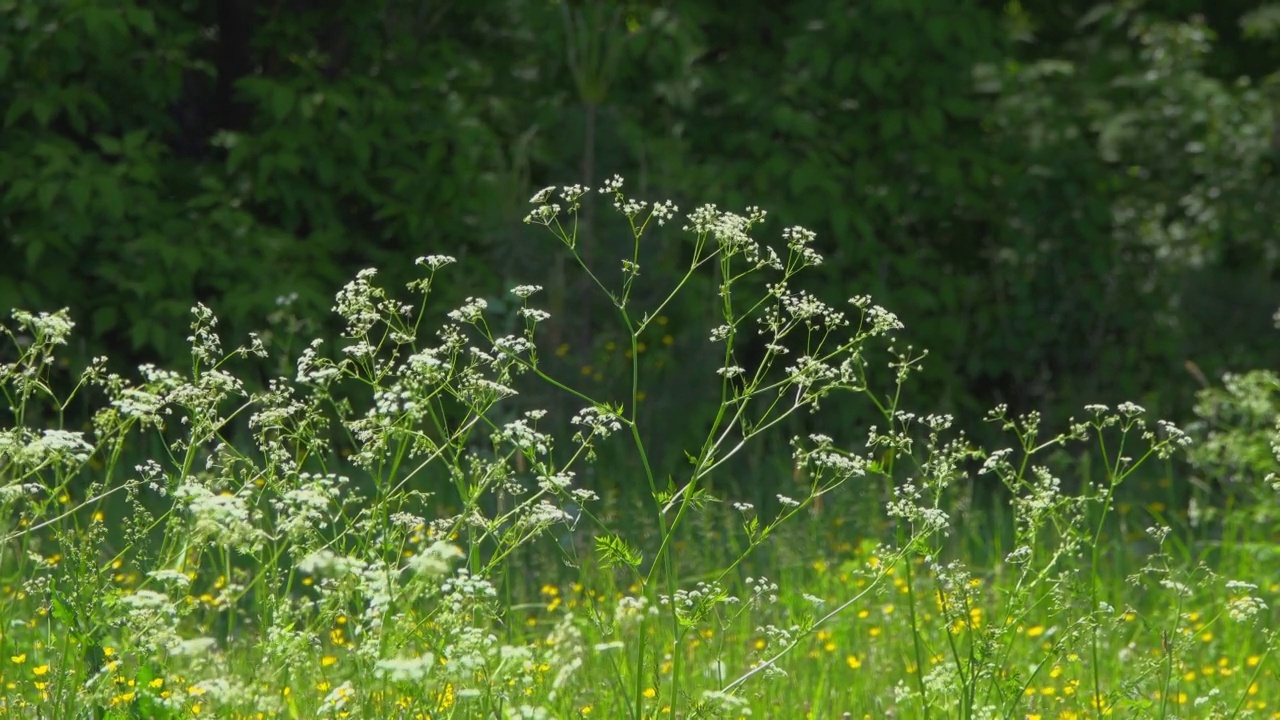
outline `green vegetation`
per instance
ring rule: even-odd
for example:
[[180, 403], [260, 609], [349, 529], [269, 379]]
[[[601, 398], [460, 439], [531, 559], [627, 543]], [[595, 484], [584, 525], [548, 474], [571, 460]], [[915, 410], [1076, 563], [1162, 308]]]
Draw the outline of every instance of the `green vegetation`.
[[[108, 373], [97, 360], [68, 391], [50, 380], [73, 327], [66, 314], [16, 313], [7, 334], [20, 357], [0, 370], [11, 422], [0, 435], [3, 511], [3, 707], [10, 717], [430, 717], [960, 717], [1270, 717], [1280, 706], [1275, 648], [1275, 474], [1269, 471], [1280, 451], [1273, 375], [1255, 374], [1202, 397], [1207, 441], [1195, 465], [1212, 471], [1229, 464], [1248, 491], [1206, 489], [1184, 513], [1169, 510], [1185, 471], [1175, 457], [1194, 440], [1131, 403], [1089, 406], [1059, 434], [1045, 429], [1039, 415], [987, 414], [1006, 443], [984, 450], [953, 429], [952, 417], [910, 412], [910, 385], [924, 355], [902, 343], [899, 318], [862, 295], [836, 307], [804, 289], [804, 277], [823, 262], [812, 233], [797, 226], [766, 234], [765, 211], [729, 212], [635, 199], [616, 177], [599, 190], [630, 228], [631, 252], [613, 263], [586, 264], [580, 251], [579, 220], [597, 193], [579, 186], [539, 190], [526, 221], [546, 228], [612, 306], [630, 344], [629, 392], [598, 398], [579, 389], [590, 378], [547, 371], [538, 344], [548, 313], [538, 307], [540, 286], [517, 285], [508, 319], [473, 297], [432, 325], [428, 310], [454, 259], [422, 256], [410, 303], [381, 288], [367, 269], [338, 293], [334, 308], [345, 324], [340, 346], [309, 342], [292, 372], [251, 393], [237, 375], [270, 353], [258, 336], [227, 352], [211, 310], [194, 307], [187, 372], [143, 366], [134, 379]], [[706, 340], [721, 356], [715, 417], [679, 474], [659, 476], [648, 453], [653, 418], [644, 418], [641, 344], [664, 331], [659, 320], [696, 276], [717, 277], [719, 322]], [[735, 461], [799, 415], [820, 418], [820, 405], [869, 404], [879, 423], [791, 437], [789, 484], [767, 504], [736, 500]], [[691, 246], [685, 278], [638, 301], [650, 239], [660, 232], [686, 237]], [[567, 434], [547, 433], [547, 413], [524, 402], [523, 387], [548, 386], [574, 408]], [[582, 478], [627, 467], [630, 489], [603, 500]], [[754, 367], [737, 364], [742, 337], [762, 334], [767, 349]], [[84, 432], [59, 422], [77, 401], [98, 407]], [[237, 425], [252, 441], [230, 440]]]
[[817, 0], [720, 4], [682, 0], [325, 0], [0, 0], [0, 554], [0, 717], [33, 718], [1019, 718], [1279, 718], [1280, 479], [1280, 6], [1273, 1]]
[[[238, 1], [5, 0], [0, 9], [0, 202], [6, 262], [0, 263], [0, 308], [71, 308], [81, 338], [62, 355], [77, 369], [105, 353], [118, 373], [147, 361], [168, 368], [184, 361], [183, 329], [193, 299], [213, 308], [232, 337], [263, 330], [282, 295], [329, 340], [341, 329], [326, 319], [333, 291], [362, 267], [375, 267], [396, 288], [416, 277], [406, 258], [443, 253], [460, 259], [442, 302], [453, 307], [470, 295], [500, 306], [536, 266], [553, 318], [545, 341], [569, 367], [600, 366], [610, 347], [625, 344], [606, 303], [532, 240], [522, 221], [529, 195], [543, 184], [577, 182], [594, 187], [618, 172], [642, 195], [737, 208], [766, 201], [773, 212], [816, 232], [827, 262], [810, 277], [810, 288], [832, 298], [867, 292], [896, 312], [935, 358], [916, 381], [931, 410], [954, 413], [972, 436], [988, 428], [976, 420], [996, 403], [1062, 420], [1096, 398], [1129, 398], [1169, 418], [1189, 414], [1197, 384], [1184, 368], [1189, 360], [1208, 378], [1277, 364], [1267, 319], [1277, 305], [1280, 138], [1275, 127], [1280, 46], [1274, 5], [1253, 0], [1130, 3], [939, 0], [801, 0], [749, 9], [644, 0], [615, 4], [536, 0], [465, 3], [276, 0], [268, 6]], [[675, 366], [648, 401], [677, 419], [663, 462], [679, 463], [679, 439], [713, 421], [699, 368]], [[671, 348], [699, 353], [716, 287], [706, 281], [669, 309]], [[580, 250], [590, 262], [624, 253], [610, 227], [583, 216]], [[665, 243], [646, 268], [647, 278], [668, 285], [683, 273], [683, 246]], [[872, 422], [862, 408], [831, 408], [842, 423]]]

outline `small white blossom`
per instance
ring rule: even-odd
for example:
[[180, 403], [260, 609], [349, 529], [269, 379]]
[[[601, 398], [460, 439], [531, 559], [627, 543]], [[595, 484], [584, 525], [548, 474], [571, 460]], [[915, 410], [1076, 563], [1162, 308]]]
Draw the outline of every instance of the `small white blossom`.
[[456, 262], [455, 258], [451, 256], [441, 255], [430, 255], [417, 258], [415, 264], [428, 267], [433, 271], [445, 266]]

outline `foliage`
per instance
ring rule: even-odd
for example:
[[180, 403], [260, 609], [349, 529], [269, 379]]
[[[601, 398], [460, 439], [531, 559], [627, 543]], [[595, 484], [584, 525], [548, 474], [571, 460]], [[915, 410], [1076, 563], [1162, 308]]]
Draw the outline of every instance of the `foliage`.
[[364, 3], [330, 4], [325, 11], [292, 11], [270, 18], [235, 3], [220, 3], [216, 35], [207, 31], [212, 5], [79, 0], [67, 3], [11, 2], [0, 5], [0, 78], [8, 104], [0, 146], [0, 206], [16, 263], [5, 263], [0, 305], [73, 305], [89, 322], [90, 335], [119, 351], [174, 360], [182, 349], [172, 341], [193, 296], [216, 303], [238, 332], [260, 329], [278, 297], [296, 295], [302, 311], [315, 316], [353, 263], [387, 259], [380, 251], [418, 245], [430, 235], [461, 252], [487, 199], [473, 191], [495, 146], [472, 106], [449, 100], [486, 82], [482, 72], [454, 55], [467, 38], [450, 25], [451, 42], [425, 43], [450, 18], [404, 15], [391, 7], [372, 15]]
[[[9, 0], [0, 4], [0, 91], [9, 101], [0, 135], [0, 209], [12, 261], [0, 269], [0, 307], [71, 308], [87, 335], [67, 356], [76, 368], [88, 363], [90, 344], [120, 361], [176, 363], [184, 351], [177, 341], [192, 296], [215, 310], [232, 333], [263, 331], [283, 298], [297, 317], [320, 318], [333, 291], [358, 267], [377, 266], [394, 285], [413, 279], [403, 257], [429, 253], [457, 256], [466, 278], [445, 289], [442, 309], [475, 295], [498, 307], [525, 268], [547, 266], [548, 340], [564, 366], [602, 375], [625, 339], [608, 324], [611, 308], [528, 238], [520, 203], [548, 178], [571, 177], [593, 187], [617, 171], [634, 176], [639, 191], [737, 206], [766, 193], [777, 211], [814, 230], [826, 258], [817, 288], [867, 290], [894, 306], [936, 356], [919, 381], [937, 409], [975, 417], [995, 401], [1061, 418], [1079, 398], [1138, 397], [1156, 410], [1189, 408], [1192, 387], [1180, 370], [1189, 359], [1210, 374], [1274, 364], [1256, 321], [1276, 303], [1277, 103], [1270, 4], [1219, 3], [1200, 20], [1185, 3], [982, 3], [926, 0], [848, 4], [809, 0], [747, 10], [688, 3], [505, 2], [478, 5], [399, 2], [279, 3]], [[714, 303], [715, 283], [698, 280], [667, 313], [670, 352], [690, 353]], [[672, 437], [712, 421], [679, 414], [682, 398], [704, 392], [697, 372], [667, 358], [663, 391], [649, 402], [682, 418]], [[588, 210], [581, 220], [581, 252], [589, 261], [619, 252], [628, 240]], [[659, 238], [647, 271], [673, 281], [681, 275], [689, 246]], [[829, 407], [844, 422], [871, 421], [861, 410]]]

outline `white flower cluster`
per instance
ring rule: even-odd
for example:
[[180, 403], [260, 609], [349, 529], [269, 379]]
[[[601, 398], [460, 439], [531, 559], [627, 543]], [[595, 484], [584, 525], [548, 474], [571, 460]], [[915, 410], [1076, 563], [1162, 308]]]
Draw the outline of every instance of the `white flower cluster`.
[[455, 263], [456, 259], [452, 256], [440, 255], [431, 255], [420, 257], [415, 260], [415, 265], [424, 266], [433, 271], [437, 270], [447, 265]]
[[418, 656], [403, 658], [398, 657], [381, 659], [376, 662], [374, 670], [377, 675], [395, 682], [403, 682], [415, 684], [420, 684], [436, 665], [436, 656], [428, 652]]
[[586, 427], [586, 437], [581, 433], [575, 436], [575, 442], [585, 442], [587, 438], [595, 437], [604, 438], [622, 429], [622, 425], [616, 412], [600, 406], [595, 406], [582, 409], [570, 419], [571, 424]]
[[460, 548], [443, 541], [436, 541], [406, 561], [406, 569], [413, 573], [418, 577], [433, 580], [445, 577], [449, 572], [454, 561], [464, 557]]
[[448, 313], [448, 317], [456, 322], [469, 324], [478, 322], [483, 318], [483, 314], [488, 305], [487, 299], [479, 298], [467, 298], [464, 304], [457, 309], [453, 310]]
[[359, 338], [366, 336], [381, 318], [378, 308], [378, 302], [383, 296], [382, 291], [372, 285], [370, 281], [378, 272], [372, 268], [359, 271], [355, 279], [344, 286], [337, 295], [333, 310], [347, 321], [345, 333], [346, 337]]
[[257, 527], [246, 497], [228, 492], [215, 493], [205, 486], [193, 481], [188, 481], [179, 486], [174, 493], [175, 498], [185, 505], [190, 519], [189, 531], [193, 538], [223, 546], [246, 550], [253, 550], [263, 540], [261, 531]]
[[792, 445], [796, 448], [793, 452], [793, 458], [812, 472], [819, 473], [830, 472], [837, 480], [863, 476], [867, 471], [868, 464], [865, 458], [835, 448], [834, 441], [830, 436], [815, 433], [810, 435], [809, 439], [815, 446], [809, 450], [801, 447], [799, 438], [793, 438]]
[[509, 443], [520, 452], [525, 452], [540, 456], [549, 455], [554, 440], [550, 435], [539, 432], [529, 425], [531, 418], [526, 417], [508, 423], [493, 433], [492, 438], [495, 444]]
[[891, 517], [901, 518], [911, 523], [916, 532], [925, 535], [930, 535], [936, 533], [949, 534], [950, 516], [940, 508], [926, 504], [922, 489], [913, 483], [907, 482], [893, 488], [894, 499], [887, 504], [886, 514]]
[[38, 434], [26, 428], [0, 429], [0, 460], [8, 459], [19, 467], [32, 469], [50, 465], [56, 465], [69, 468], [85, 463], [95, 448], [85, 440], [83, 433], [54, 429], [45, 429]]
[[822, 265], [823, 257], [811, 246], [816, 238], [816, 233], [799, 226], [793, 226], [784, 230], [783, 239], [790, 252], [799, 258], [802, 265], [817, 266]]
[[1234, 621], [1243, 622], [1251, 620], [1267, 609], [1267, 605], [1265, 601], [1254, 594], [1259, 587], [1253, 583], [1232, 580], [1226, 583], [1226, 589], [1230, 596], [1227, 605], [1228, 616]]
[[747, 577], [744, 582], [750, 592], [749, 603], [758, 604], [776, 604], [779, 600], [779, 585], [765, 577]]
[[39, 343], [49, 345], [65, 345], [67, 340], [76, 324], [70, 318], [69, 310], [65, 308], [54, 313], [42, 312], [37, 314], [22, 310], [12, 310], [12, 316], [24, 330], [35, 336]]
[[727, 255], [742, 254], [748, 262], [759, 267], [772, 267], [778, 270], [783, 270], [782, 262], [771, 249], [764, 248], [749, 235], [753, 227], [763, 222], [766, 216], [766, 212], [758, 208], [748, 208], [746, 216], [728, 212], [721, 212], [715, 204], [707, 204], [697, 208], [689, 217], [689, 224], [684, 226], [684, 230], [691, 231], [700, 236], [709, 236], [715, 241], [719, 250]]

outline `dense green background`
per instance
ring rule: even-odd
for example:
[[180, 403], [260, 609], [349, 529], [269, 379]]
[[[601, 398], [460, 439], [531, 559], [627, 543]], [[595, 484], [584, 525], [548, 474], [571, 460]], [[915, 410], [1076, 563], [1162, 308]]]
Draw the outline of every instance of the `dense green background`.
[[[459, 256], [439, 308], [469, 296], [501, 297], [515, 283], [540, 282], [556, 319], [546, 342], [588, 380], [606, 385], [622, 361], [606, 305], [583, 302], [586, 288], [548, 237], [521, 223], [530, 194], [546, 184], [599, 183], [618, 172], [642, 198], [769, 208], [774, 232], [796, 223], [815, 230], [828, 261], [810, 281], [830, 300], [868, 292], [905, 319], [913, 343], [933, 353], [909, 407], [977, 418], [996, 401], [1062, 418], [1087, 403], [1133, 399], [1174, 418], [1187, 417], [1197, 375], [1280, 365], [1271, 316], [1280, 302], [1280, 7], [1257, 2], [981, 3], [964, 0], [797, 0], [785, 3], [632, 2], [619, 5], [528, 0], [486, 2], [238, 0], [0, 0], [0, 308], [71, 309], [81, 325], [79, 357], [108, 353], [118, 365], [183, 362], [190, 306], [198, 299], [215, 309], [230, 337], [267, 328], [279, 297], [296, 293], [292, 314], [323, 323], [335, 291], [362, 267], [377, 266], [390, 287], [414, 277], [413, 258], [432, 252]], [[707, 383], [703, 367], [712, 277], [671, 313], [669, 342], [650, 349], [647, 401], [673, 433], [706, 421], [687, 405]], [[603, 205], [587, 216], [585, 256], [615, 270], [615, 230]], [[677, 232], [647, 248], [646, 279], [660, 285], [684, 252]]]

